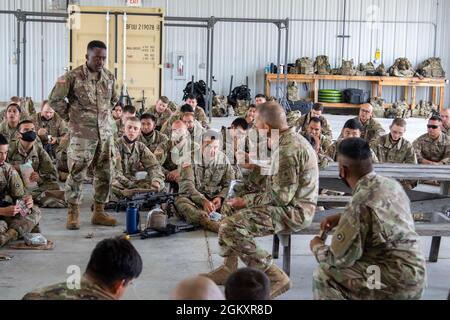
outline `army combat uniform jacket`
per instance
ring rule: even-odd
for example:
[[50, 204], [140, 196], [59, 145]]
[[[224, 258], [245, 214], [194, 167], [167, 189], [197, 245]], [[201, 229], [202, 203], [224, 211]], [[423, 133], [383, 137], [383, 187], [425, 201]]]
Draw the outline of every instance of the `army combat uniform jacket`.
[[413, 144], [416, 154], [418, 162], [421, 163], [422, 160], [425, 159], [430, 161], [439, 162], [443, 164], [450, 164], [450, 137], [442, 133], [438, 139], [434, 140], [427, 133], [414, 140]]
[[376, 140], [372, 143], [371, 147], [374, 151], [380, 163], [398, 163], [413, 164], [417, 164], [417, 160], [415, 152], [413, 147], [411, 143], [403, 138], [400, 138], [398, 142], [393, 142], [390, 137], [390, 134], [385, 134], [387, 135], [382, 136]]

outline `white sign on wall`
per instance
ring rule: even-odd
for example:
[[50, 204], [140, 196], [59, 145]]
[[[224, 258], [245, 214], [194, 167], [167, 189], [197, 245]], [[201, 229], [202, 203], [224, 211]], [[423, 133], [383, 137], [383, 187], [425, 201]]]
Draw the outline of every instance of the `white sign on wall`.
[[126, 3], [127, 7], [142, 7], [142, 0], [127, 0]]

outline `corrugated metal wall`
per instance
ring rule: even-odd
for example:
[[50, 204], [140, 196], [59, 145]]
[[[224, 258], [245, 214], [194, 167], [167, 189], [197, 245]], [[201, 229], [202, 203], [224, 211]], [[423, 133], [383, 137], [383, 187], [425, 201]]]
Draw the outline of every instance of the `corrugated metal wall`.
[[[423, 60], [433, 55], [436, 38], [436, 54], [442, 57], [445, 70], [450, 71], [450, 0], [347, 0], [345, 32], [351, 37], [344, 41], [336, 37], [343, 34], [344, 22], [292, 21], [290, 31], [290, 45], [288, 53], [290, 62], [301, 56], [329, 55], [332, 67], [339, 67], [342, 58], [348, 59], [353, 58], [355, 63], [372, 61], [377, 48], [381, 49], [383, 61], [388, 68], [398, 56], [407, 56], [415, 66]], [[276, 61], [277, 45], [277, 28], [272, 24], [221, 23], [215, 26], [214, 67], [215, 81], [212, 88], [218, 93], [227, 94], [231, 75], [234, 75], [234, 86], [245, 83], [246, 75], [253, 95], [263, 91], [264, 68], [267, 63]], [[174, 0], [143, 0], [145, 7], [163, 7], [167, 16], [209, 17], [286, 18], [305, 20], [342, 20], [344, 0]], [[68, 36], [64, 25], [55, 24], [29, 23], [27, 27], [28, 40], [27, 47], [27, 95], [39, 100], [48, 94], [57, 76], [63, 73], [68, 59]], [[172, 62], [173, 52], [185, 52], [187, 56], [186, 66], [188, 78], [193, 74], [197, 79], [205, 77], [206, 49], [206, 30], [199, 28], [170, 28], [165, 29], [165, 52], [166, 62]], [[0, 15], [0, 26], [2, 30], [2, 46], [0, 50], [0, 73], [4, 75], [4, 85], [0, 87], [0, 101], [16, 93], [16, 66], [12, 63], [16, 45], [15, 32], [15, 19], [10, 15]], [[9, 10], [18, 9], [39, 11], [47, 9], [47, 0], [5, 0], [0, 2], [0, 9]], [[164, 94], [179, 102], [187, 80], [172, 80], [172, 69], [164, 69]], [[80, 5], [119, 6], [124, 5], [124, 0], [79, 0]], [[369, 89], [365, 83], [327, 82], [320, 85], [329, 88], [363, 87]], [[374, 25], [347, 20], [366, 20], [370, 18], [380, 20], [417, 22], [424, 21], [430, 23], [382, 23]], [[389, 101], [395, 101], [403, 96], [402, 89], [384, 89], [383, 96]], [[418, 99], [429, 99], [429, 90], [421, 87], [418, 91]], [[450, 89], [446, 89], [446, 103], [450, 102]], [[436, 37], [433, 23], [438, 24]], [[43, 48], [41, 36], [43, 31]]]

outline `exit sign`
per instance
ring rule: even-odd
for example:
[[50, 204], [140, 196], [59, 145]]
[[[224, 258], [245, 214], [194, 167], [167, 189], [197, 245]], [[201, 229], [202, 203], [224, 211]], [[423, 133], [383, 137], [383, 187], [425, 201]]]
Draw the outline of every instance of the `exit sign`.
[[142, 7], [142, 0], [127, 0], [126, 2], [128, 7]]

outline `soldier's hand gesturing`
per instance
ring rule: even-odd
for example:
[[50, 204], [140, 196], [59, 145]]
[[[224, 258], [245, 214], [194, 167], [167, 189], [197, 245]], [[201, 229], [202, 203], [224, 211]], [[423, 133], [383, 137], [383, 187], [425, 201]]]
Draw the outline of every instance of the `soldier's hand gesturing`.
[[222, 199], [219, 197], [217, 197], [213, 199], [212, 202], [214, 204], [215, 208], [216, 211], [220, 209], [222, 204]]
[[31, 195], [25, 195], [23, 198], [23, 200], [28, 208], [31, 209], [33, 207], [34, 203]]

